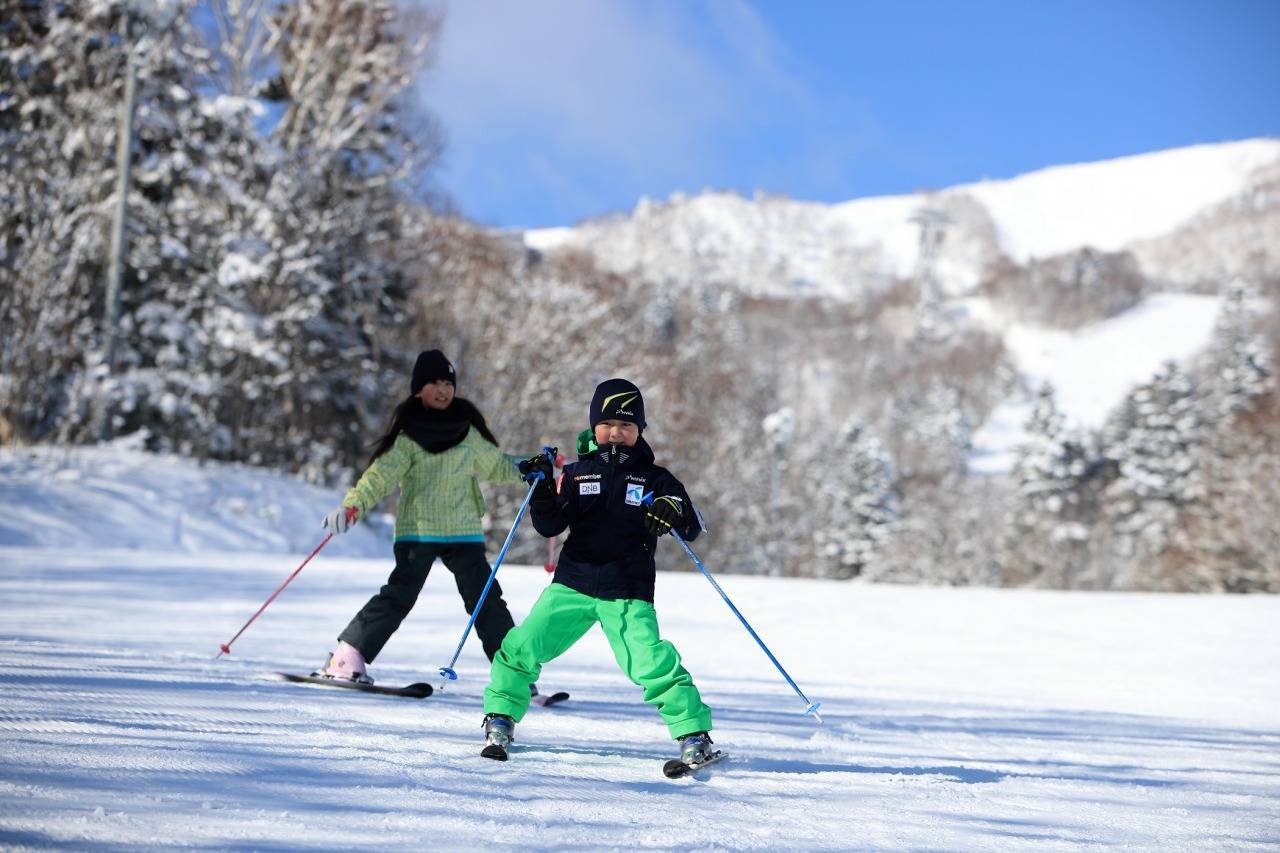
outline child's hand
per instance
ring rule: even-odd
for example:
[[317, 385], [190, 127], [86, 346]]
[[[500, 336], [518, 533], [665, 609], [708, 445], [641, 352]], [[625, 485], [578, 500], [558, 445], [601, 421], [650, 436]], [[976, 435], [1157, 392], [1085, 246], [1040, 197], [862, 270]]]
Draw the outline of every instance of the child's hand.
[[343, 534], [354, 525], [359, 512], [357, 507], [341, 507], [325, 515], [322, 526], [330, 530], [332, 534]]
[[540, 472], [542, 476], [541, 480], [550, 483], [554, 475], [552, 464], [545, 454], [539, 454], [531, 458], [518, 463], [517, 467], [522, 477], [526, 482], [531, 483], [538, 479], [535, 475]]
[[656, 499], [646, 508], [644, 520], [647, 532], [655, 536], [661, 536], [670, 532], [673, 527], [682, 526], [687, 523], [688, 512], [683, 500], [678, 497], [664, 496]]

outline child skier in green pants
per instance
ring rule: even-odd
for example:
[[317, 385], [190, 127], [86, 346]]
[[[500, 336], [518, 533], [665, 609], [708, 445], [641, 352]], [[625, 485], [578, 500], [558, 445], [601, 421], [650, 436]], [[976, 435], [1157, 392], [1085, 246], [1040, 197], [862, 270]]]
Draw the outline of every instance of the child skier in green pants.
[[[675, 528], [687, 540], [695, 539], [703, 527], [682, 484], [667, 470], [654, 464], [654, 453], [640, 435], [645, 425], [643, 400], [638, 388], [627, 380], [613, 378], [597, 386], [588, 413], [597, 446], [565, 468], [558, 493], [546, 457], [535, 457], [520, 464], [523, 474], [540, 469], [544, 474], [529, 505], [532, 521], [539, 533], [549, 538], [569, 529], [553, 578], [523, 622], [508, 633], [492, 662], [491, 679], [484, 696], [485, 757], [505, 760], [516, 722], [522, 719], [530, 703], [529, 685], [537, 679], [543, 665], [564, 653], [594, 625], [599, 623], [623, 672], [642, 689], [645, 701], [655, 706], [681, 750], [681, 760], [694, 767], [715, 756], [711, 749], [712, 716], [674, 646], [660, 637], [653, 601], [656, 574], [654, 556], [658, 537]], [[642, 499], [651, 493], [651, 505]]]

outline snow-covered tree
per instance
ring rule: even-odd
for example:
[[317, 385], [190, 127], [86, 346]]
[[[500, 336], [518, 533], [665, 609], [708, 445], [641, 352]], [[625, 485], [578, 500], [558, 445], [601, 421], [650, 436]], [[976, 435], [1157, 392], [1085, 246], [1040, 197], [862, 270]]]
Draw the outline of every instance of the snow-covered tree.
[[1205, 479], [1196, 459], [1204, 441], [1205, 420], [1191, 379], [1176, 363], [1170, 362], [1149, 382], [1132, 391], [1104, 432], [1104, 454], [1115, 467], [1116, 477], [1105, 489], [1104, 510], [1115, 535], [1118, 561], [1111, 584], [1124, 589], [1139, 581], [1148, 561], [1168, 543], [1181, 510], [1205, 496]]
[[1216, 418], [1231, 418], [1249, 410], [1257, 398], [1267, 390], [1271, 371], [1264, 338], [1254, 330], [1249, 303], [1252, 291], [1242, 282], [1237, 282], [1228, 289], [1221, 312], [1215, 327], [1206, 361], [1206, 393], [1210, 413]]
[[815, 517], [814, 543], [820, 576], [839, 578], [857, 577], [876, 561], [890, 535], [896, 514], [893, 463], [879, 439], [867, 425], [852, 420], [844, 426], [824, 457], [825, 464], [816, 484], [817, 500], [813, 505]]
[[1001, 558], [1005, 578], [1014, 584], [1034, 583], [1058, 587], [1077, 586], [1087, 567], [1086, 549], [1095, 512], [1095, 476], [1099, 467], [1084, 438], [1066, 427], [1064, 417], [1057, 411], [1053, 386], [1046, 382], [1040, 388], [1026, 427], [1026, 440], [1018, 449], [1012, 474], [1016, 501], [1007, 550]]
[[1275, 325], [1279, 313], [1275, 302], [1254, 297], [1242, 284], [1230, 287], [1208, 351], [1203, 361], [1199, 389], [1209, 421], [1196, 459], [1205, 485], [1205, 497], [1182, 509], [1179, 526], [1169, 548], [1161, 556], [1161, 585], [1167, 588], [1200, 591], [1280, 591], [1280, 508], [1273, 485], [1280, 468], [1280, 423], [1274, 374], [1270, 373], [1266, 341], [1260, 329]]
[[999, 544], [1010, 513], [1010, 496], [1005, 478], [968, 477], [952, 475], [937, 483], [920, 483], [903, 497], [894, 531], [878, 559], [866, 568], [862, 577], [870, 581], [956, 585], [995, 585], [1001, 583]]
[[54, 5], [6, 0], [0, 3], [0, 148], [0, 194], [6, 215], [0, 220], [0, 375], [0, 416], [13, 434], [32, 441], [55, 438], [65, 417], [68, 389], [77, 372], [100, 346], [99, 325], [107, 255], [108, 205], [112, 192], [115, 118], [119, 113], [124, 52], [120, 36], [122, 22], [118, 3]]
[[912, 481], [937, 482], [949, 476], [963, 472], [971, 445], [972, 428], [956, 387], [936, 379], [930, 379], [921, 390], [897, 394], [893, 397], [889, 416], [888, 443], [902, 478]]
[[[311, 4], [317, 8], [277, 7], [271, 22], [271, 79], [211, 86], [220, 72], [187, 4], [161, 22], [114, 0], [90, 4], [13, 4], [0, 30], [2, 89], [15, 95], [0, 102], [1, 188], [19, 212], [0, 232], [5, 272], [15, 283], [0, 293], [0, 313], [14, 333], [0, 342], [0, 420], [25, 439], [97, 440], [96, 414], [117, 432], [148, 431], [148, 446], [240, 458], [329, 478], [355, 463], [383, 411], [382, 388], [404, 370], [409, 282], [396, 256], [405, 195], [400, 182], [413, 158], [400, 97], [434, 28], [416, 29], [389, 3]], [[114, 148], [126, 61], [137, 68], [137, 103], [118, 359], [110, 372], [101, 359], [107, 225], [115, 185]], [[279, 100], [290, 124], [270, 126], [259, 98], [219, 93], [238, 90]], [[262, 4], [226, 3], [225, 10], [261, 15]]]

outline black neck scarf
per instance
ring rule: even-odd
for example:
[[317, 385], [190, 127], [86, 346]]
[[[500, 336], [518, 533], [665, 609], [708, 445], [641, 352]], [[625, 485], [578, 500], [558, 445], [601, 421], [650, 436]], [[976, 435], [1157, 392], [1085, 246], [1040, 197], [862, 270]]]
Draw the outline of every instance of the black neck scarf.
[[462, 398], [456, 396], [446, 409], [440, 410], [427, 407], [417, 398], [412, 398], [406, 405], [400, 429], [429, 453], [441, 453], [461, 443], [471, 427], [475, 427], [487, 441], [498, 447], [498, 442], [488, 427], [483, 416], [473, 404]]

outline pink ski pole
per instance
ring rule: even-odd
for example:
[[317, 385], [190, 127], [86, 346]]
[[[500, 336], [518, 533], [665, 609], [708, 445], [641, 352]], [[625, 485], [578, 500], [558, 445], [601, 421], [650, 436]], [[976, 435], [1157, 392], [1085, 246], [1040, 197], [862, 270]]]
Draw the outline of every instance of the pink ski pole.
[[314, 556], [332, 539], [334, 534], [330, 532], [308, 556], [271, 595], [253, 615], [228, 642], [220, 646], [220, 651], [214, 660], [218, 659], [224, 654], [230, 654], [232, 645], [301, 571]]

